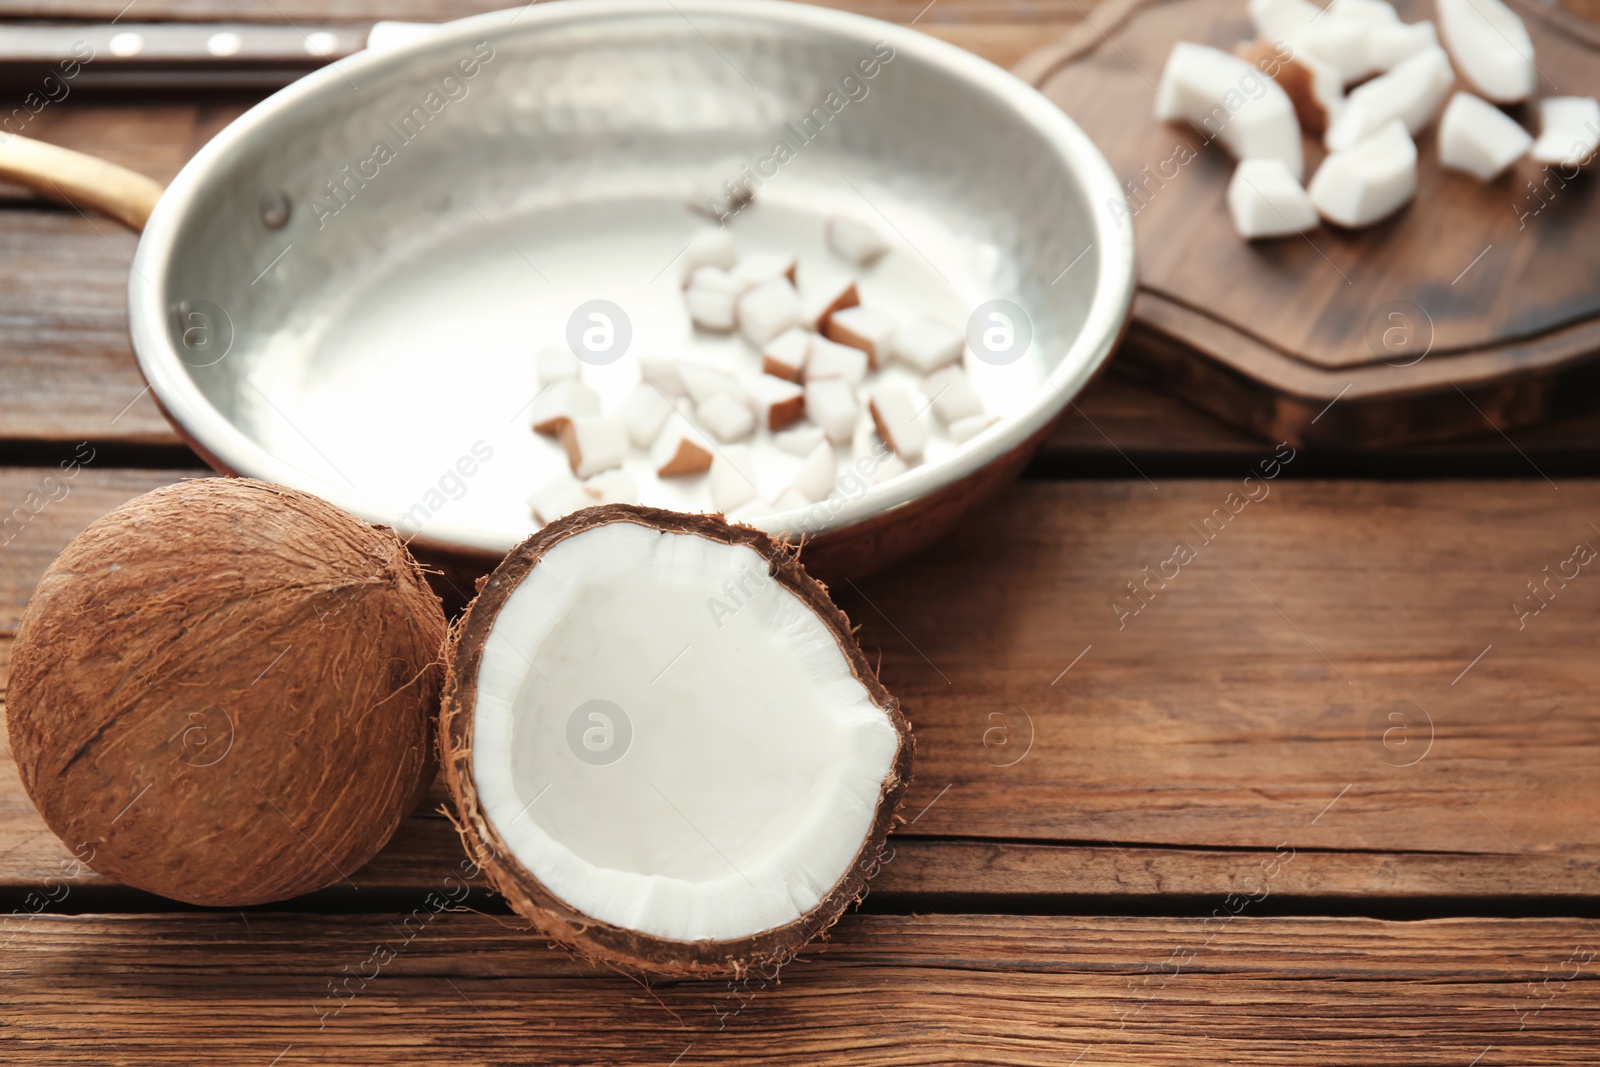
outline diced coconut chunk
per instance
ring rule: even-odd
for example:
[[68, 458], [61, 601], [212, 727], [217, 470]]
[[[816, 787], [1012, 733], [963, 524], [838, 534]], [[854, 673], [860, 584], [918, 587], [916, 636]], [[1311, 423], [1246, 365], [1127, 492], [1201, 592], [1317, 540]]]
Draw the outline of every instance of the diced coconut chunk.
[[720, 450], [711, 462], [709, 482], [714, 507], [725, 514], [748, 502], [757, 496], [757, 487], [749, 446], [731, 445]]
[[824, 335], [834, 342], [859, 349], [866, 353], [869, 367], [875, 369], [887, 359], [897, 324], [894, 317], [878, 309], [858, 306], [841, 310], [829, 318]]
[[724, 227], [707, 227], [694, 232], [681, 258], [682, 273], [686, 286], [691, 275], [701, 267], [712, 266], [725, 271], [733, 268], [738, 259], [737, 245], [731, 232]]
[[654, 385], [641, 383], [632, 389], [617, 414], [627, 428], [629, 439], [636, 448], [647, 449], [654, 443], [673, 410], [670, 403]]
[[826, 240], [830, 248], [839, 255], [852, 263], [863, 266], [872, 264], [889, 250], [889, 245], [874, 226], [849, 216], [836, 215], [829, 218], [825, 225]]
[[552, 523], [566, 515], [596, 503], [595, 498], [584, 490], [582, 483], [569, 474], [563, 473], [531, 494], [528, 500], [530, 511], [542, 524]]
[[837, 471], [835, 453], [831, 443], [825, 440], [817, 445], [804, 459], [795, 477], [792, 488], [808, 502], [814, 502], [824, 500], [835, 485]]
[[557, 436], [566, 424], [575, 418], [597, 416], [600, 412], [600, 398], [593, 389], [574, 379], [564, 379], [548, 385], [536, 396], [530, 407], [532, 427], [536, 432], [549, 436]]
[[773, 442], [780, 450], [803, 458], [815, 449], [816, 445], [826, 439], [822, 428], [810, 423], [794, 426], [774, 435]]
[[1436, 0], [1439, 30], [1464, 80], [1486, 98], [1497, 103], [1513, 103], [1528, 99], [1535, 92], [1537, 73], [1534, 62], [1534, 48], [1522, 19], [1500, 0]]
[[740, 331], [751, 344], [759, 348], [789, 329], [802, 324], [802, 310], [798, 294], [790, 281], [785, 277], [780, 276], [759, 285], [739, 297], [737, 313]]
[[1271, 159], [1242, 160], [1236, 168], [1227, 190], [1227, 202], [1237, 231], [1247, 239], [1268, 238], [1299, 234], [1317, 227], [1319, 223], [1317, 210], [1310, 197], [1279, 160]]
[[597, 503], [637, 503], [639, 498], [636, 483], [632, 475], [620, 468], [603, 472], [584, 482], [582, 486], [583, 491]]
[[640, 357], [639, 364], [642, 380], [646, 383], [655, 387], [666, 397], [680, 397], [686, 395], [686, 390], [678, 371], [680, 360], [668, 357]]
[[[1208, 46], [1180, 42], [1173, 47], [1163, 71], [1156, 98], [1155, 113], [1158, 119], [1188, 121], [1208, 137], [1216, 136], [1239, 158], [1279, 158], [1298, 179], [1304, 168], [1300, 129], [1292, 103], [1282, 88], [1249, 63], [1236, 56]], [[1247, 96], [1241, 87], [1263, 86], [1260, 96]]]
[[804, 392], [799, 384], [767, 374], [754, 376], [744, 383], [744, 398], [756, 412], [761, 423], [774, 432], [782, 430], [804, 417]]
[[794, 254], [766, 252], [760, 252], [742, 257], [732, 269], [732, 276], [752, 287], [760, 286], [782, 277], [792, 285], [796, 282], [797, 258]]
[[908, 321], [897, 329], [893, 335], [892, 348], [895, 357], [924, 375], [960, 360], [965, 341], [964, 335], [947, 324], [927, 316], [918, 316]]
[[722, 332], [731, 331], [737, 322], [737, 308], [742, 289], [731, 282], [731, 276], [717, 267], [702, 267], [695, 272], [685, 293], [685, 302], [692, 321], [703, 329]]
[[826, 378], [807, 381], [805, 388], [805, 401], [808, 417], [820, 427], [829, 439], [837, 443], [850, 442], [859, 416], [859, 405], [854, 388], [847, 380], [840, 378]]
[[1539, 163], [1575, 167], [1588, 163], [1600, 148], [1600, 102], [1591, 97], [1554, 97], [1539, 100], [1541, 134], [1532, 146], [1532, 157]]
[[749, 436], [754, 430], [756, 423], [755, 415], [740, 398], [731, 393], [718, 393], [696, 407], [696, 415], [700, 423], [720, 440], [725, 442], [738, 440]]
[[689, 277], [689, 287], [718, 292], [723, 292], [738, 296], [754, 286], [749, 280], [721, 267], [712, 265], [698, 267]]
[[919, 405], [909, 391], [901, 388], [890, 387], [880, 389], [870, 398], [869, 407], [877, 433], [901, 458], [909, 461], [920, 458], [926, 445], [928, 434], [926, 425], [919, 417]]
[[842, 378], [854, 386], [860, 385], [865, 379], [870, 361], [867, 353], [858, 348], [817, 337], [812, 340], [806, 364], [805, 377], [807, 381], [825, 378]]
[[1367, 65], [1373, 72], [1387, 72], [1405, 60], [1440, 45], [1433, 21], [1424, 20], [1416, 23], [1401, 23], [1372, 26], [1368, 28], [1366, 43]]
[[1329, 128], [1325, 139], [1328, 149], [1338, 151], [1352, 147], [1396, 119], [1402, 121], [1409, 135], [1416, 135], [1431, 121], [1454, 82], [1454, 75], [1448, 57], [1442, 49], [1433, 47], [1406, 59], [1390, 71], [1365, 83], [1351, 92], [1338, 116]]
[[796, 382], [802, 380], [808, 354], [816, 335], [801, 327], [792, 327], [762, 347], [763, 373]]
[[1339, 225], [1354, 228], [1373, 224], [1400, 208], [1415, 194], [1417, 182], [1417, 152], [1403, 122], [1396, 118], [1375, 134], [1349, 149], [1332, 153], [1323, 161], [1307, 190], [1322, 217]]
[[951, 425], [963, 419], [984, 413], [985, 409], [984, 403], [962, 368], [958, 366], [948, 366], [927, 377], [921, 389], [930, 399], [931, 405], [938, 416], [946, 425]]
[[956, 421], [949, 426], [949, 433], [953, 441], [958, 444], [963, 444], [999, 421], [997, 416], [986, 414], [979, 414]]
[[570, 420], [561, 430], [560, 439], [574, 475], [580, 478], [588, 478], [603, 471], [620, 466], [626, 457], [629, 445], [626, 425], [618, 418], [586, 417]]
[[718, 394], [735, 392], [737, 387], [737, 379], [730, 373], [700, 364], [685, 362], [678, 364], [678, 373], [689, 396], [698, 404], [702, 404]]
[[1493, 105], [1470, 93], [1457, 92], [1445, 110], [1439, 129], [1439, 157], [1443, 166], [1468, 172], [1485, 181], [1492, 180], [1528, 151], [1534, 140], [1519, 124]]
[[1337, 70], [1343, 82], [1348, 85], [1370, 73], [1367, 43], [1371, 27], [1358, 21], [1324, 17], [1289, 32], [1284, 38], [1296, 55], [1311, 55]]
[[1323, 12], [1321, 8], [1307, 0], [1249, 0], [1248, 12], [1259, 36], [1269, 41], [1284, 40], [1295, 30], [1319, 18]]
[[809, 286], [801, 292], [802, 316], [805, 327], [820, 333], [833, 313], [848, 307], [858, 306], [860, 302], [855, 279], [847, 275], [840, 274], [830, 276]]
[[579, 361], [575, 354], [566, 345], [547, 345], [540, 348], [536, 359], [536, 369], [538, 381], [541, 386], [547, 386], [556, 382], [579, 377]]
[[652, 463], [660, 478], [688, 476], [703, 473], [709, 469], [712, 461], [712, 452], [697, 429], [690, 427], [686, 420], [677, 417], [659, 439], [652, 453]]
[[1334, 0], [1325, 10], [1304, 0], [1252, 0], [1250, 10], [1259, 35], [1270, 42], [1289, 42], [1294, 62], [1304, 63], [1313, 60], [1333, 73], [1341, 86], [1373, 72], [1370, 56], [1370, 39], [1376, 31], [1400, 23], [1392, 6], [1380, 0]]
[[1366, 25], [1399, 24], [1399, 17], [1394, 7], [1385, 0], [1332, 0], [1325, 8], [1325, 17], [1351, 21]]
[[1313, 136], [1321, 136], [1342, 108], [1344, 101], [1344, 79], [1337, 69], [1307, 52], [1296, 53], [1285, 44], [1259, 40], [1243, 43], [1236, 48], [1236, 54], [1264, 72], [1271, 71], [1273, 78], [1288, 96], [1303, 130]]

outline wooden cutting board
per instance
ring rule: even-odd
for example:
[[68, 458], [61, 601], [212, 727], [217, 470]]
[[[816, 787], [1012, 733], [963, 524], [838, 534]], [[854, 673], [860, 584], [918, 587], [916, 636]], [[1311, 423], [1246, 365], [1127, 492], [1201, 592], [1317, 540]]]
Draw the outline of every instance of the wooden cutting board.
[[[1118, 363], [1209, 411], [1274, 439], [1353, 446], [1384, 445], [1527, 424], [1572, 408], [1600, 379], [1600, 165], [1575, 176], [1524, 159], [1490, 184], [1438, 165], [1435, 127], [1419, 135], [1419, 196], [1394, 217], [1363, 231], [1321, 228], [1308, 236], [1250, 243], [1235, 235], [1223, 198], [1235, 162], [1219, 144], [1206, 146], [1194, 129], [1152, 118], [1156, 86], [1172, 44], [1183, 39], [1227, 49], [1252, 35], [1244, 0], [1106, 0], [1069, 36], [1028, 56], [1015, 69], [1086, 129], [1128, 187], [1140, 263], [1134, 327]], [[1534, 40], [1541, 95], [1600, 96], [1600, 30], [1565, 12], [1512, 0]], [[1435, 17], [1431, 0], [1397, 0], [1405, 21]], [[1325, 154], [1319, 143], [1306, 139], [1308, 178]], [[1537, 133], [1536, 109], [1526, 104], [1510, 112]]]

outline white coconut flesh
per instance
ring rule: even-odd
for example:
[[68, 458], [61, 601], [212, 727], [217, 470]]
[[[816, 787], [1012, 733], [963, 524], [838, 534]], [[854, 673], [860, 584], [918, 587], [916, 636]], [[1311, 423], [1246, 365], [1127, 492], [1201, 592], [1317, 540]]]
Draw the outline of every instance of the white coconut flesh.
[[767, 562], [751, 548], [619, 521], [569, 536], [549, 549], [500, 608], [484, 647], [477, 679], [472, 770], [482, 810], [516, 859], [553, 894], [586, 917], [658, 938], [684, 942], [744, 938], [784, 926], [814, 910], [849, 872], [869, 834], [899, 746], [895, 728], [853, 674], [833, 632], [787, 587], [768, 577]]

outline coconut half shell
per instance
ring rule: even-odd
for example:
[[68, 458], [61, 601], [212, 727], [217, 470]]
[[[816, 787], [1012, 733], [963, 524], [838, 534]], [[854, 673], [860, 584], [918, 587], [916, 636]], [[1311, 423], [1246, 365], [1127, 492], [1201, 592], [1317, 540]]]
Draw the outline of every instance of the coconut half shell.
[[[824, 586], [806, 574], [794, 551], [752, 528], [728, 525], [719, 518], [627, 505], [608, 505], [583, 510], [547, 526], [516, 548], [480, 586], [480, 592], [453, 633], [439, 729], [443, 777], [454, 801], [456, 823], [468, 852], [513, 909], [539, 933], [585, 958], [633, 973], [673, 977], [709, 977], [772, 972], [836, 921], [848, 905], [860, 899], [882, 860], [885, 841], [911, 777], [913, 737], [896, 699], [884, 688], [853, 637], [848, 619], [831, 601]], [[561, 664], [575, 664], [572, 675], [593, 679], [593, 693], [608, 694], [611, 676], [657, 669], [647, 642], [619, 644], [614, 660], [597, 650], [588, 660], [515, 643], [513, 618], [527, 612], [559, 615], [547, 641], [569, 640], [584, 626], [585, 592], [544, 592], [591, 581], [591, 572], [610, 567], [620, 575], [595, 598], [607, 602], [637, 597], [639, 612], [625, 604], [623, 618], [650, 618], [651, 632], [674, 635], [662, 650], [687, 641], [683, 657], [668, 664], [686, 686], [703, 671], [737, 670], [730, 656], [760, 660], [763, 642], [782, 640], [760, 612], [789, 620], [788, 634], [811, 628], [830, 647], [819, 662], [840, 659], [844, 673], [831, 693], [860, 702], [859, 726], [870, 731], [882, 764], [854, 779], [872, 786], [877, 802], [857, 813], [849, 841], [832, 840], [834, 862], [819, 900], [783, 921], [728, 937], [674, 937], [642, 928], [651, 924], [595, 917], [570, 899], [590, 893], [587, 883], [571, 881], [571, 863], [562, 875], [575, 890], [563, 894], [532, 868], [546, 861], [505, 830], [526, 829], [525, 813], [543, 819], [560, 774], [583, 775], [554, 733], [545, 732], [542, 750], [528, 754], [514, 731], [538, 715], [560, 718], [566, 709], [538, 710], [540, 685], [561, 686]], [[642, 542], [662, 560], [638, 572], [653, 575], [673, 566], [692, 583], [696, 572], [681, 557], [751, 557], [758, 594], [740, 606], [763, 624], [739, 632], [737, 651], [696, 636], [698, 601], [690, 593], [688, 613], [673, 612], [615, 559], [617, 546]], [[617, 831], [616, 822], [667, 815], [637, 779], [650, 774], [650, 752], [640, 752], [649, 728], [663, 745], [681, 742], [699, 705], [716, 703], [721, 694], [691, 686], [648, 712], [655, 726], [641, 720], [635, 726], [634, 750], [603, 771], [636, 801], [606, 813], [606, 823], [591, 823], [594, 839]], [[704, 811], [726, 812], [761, 803], [755, 792], [718, 795], [716, 768], [689, 768], [664, 789], [651, 782], [662, 801], [687, 819], [700, 820]], [[544, 785], [532, 771], [523, 788], [532, 798], [514, 814], [483, 779], [520, 759], [547, 761], [556, 776]], [[697, 888], [671, 873], [647, 870], [627, 875], [652, 888], [639, 896], [650, 897], [663, 883], [692, 897]], [[725, 852], [714, 840], [724, 830], [696, 826], [699, 836], [731, 866], [752, 865], [730, 846]], [[694, 902], [706, 910], [735, 909], [744, 885], [729, 876], [726, 902], [714, 895]], [[505, 672], [526, 673], [514, 709], [507, 710]], [[603, 846], [578, 835], [560, 854], [603, 851]], [[758, 734], [752, 744], [785, 747], [781, 737]], [[772, 750], [772, 778], [780, 777], [784, 752]], [[588, 868], [595, 878], [609, 877], [604, 857]], [[706, 659], [699, 667], [674, 665], [690, 658], [690, 649]], [[551, 607], [549, 596], [575, 597], [566, 608]], [[611, 911], [628, 911], [631, 899], [609, 901]], [[589, 695], [588, 681], [571, 691]], [[561, 778], [562, 789], [583, 778]], [[655, 904], [639, 900], [641, 914]], [[688, 845], [700, 844], [685, 831]]]
[[47, 569], [22, 617], [12, 654], [6, 713], [10, 743], [25, 788], [54, 834], [92, 868], [131, 886], [194, 904], [236, 906], [277, 901], [349, 880], [387, 841], [433, 778], [433, 721], [442, 680], [446, 620], [416, 563], [392, 531], [366, 524], [313, 496], [255, 480], [208, 478], [181, 482], [137, 497], [90, 525]]

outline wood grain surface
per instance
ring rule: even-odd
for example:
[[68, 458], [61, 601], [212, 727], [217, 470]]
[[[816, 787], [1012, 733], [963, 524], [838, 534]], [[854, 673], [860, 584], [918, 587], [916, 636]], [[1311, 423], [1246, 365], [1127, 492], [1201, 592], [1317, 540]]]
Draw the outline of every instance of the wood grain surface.
[[1344, 1064], [1594, 1063], [1592, 1016], [1600, 1006], [1595, 925], [1582, 920], [1384, 922], [1367, 919], [1256, 918], [1246, 904], [1209, 922], [1140, 917], [854, 916], [775, 982], [638, 984], [551, 953], [505, 919], [440, 911], [450, 891], [440, 888], [381, 914], [319, 917], [236, 913], [129, 916], [41, 915], [15, 923], [0, 961], [8, 1002], [7, 1052], [23, 1060], [61, 1064], [319, 1063], [586, 1064], [607, 1065], [848, 1063], [856, 1065], [1275, 1064], [1301, 1059]]
[[[1245, 242], [1235, 235], [1223, 198], [1234, 160], [1187, 126], [1152, 119], [1155, 85], [1174, 41], [1189, 40], [1227, 48], [1252, 34], [1242, 6], [1232, 0], [1153, 0], [1101, 36], [1079, 35], [1087, 50], [1043, 80], [1042, 89], [1093, 136], [1127, 185], [1140, 257], [1141, 293], [1130, 357], [1162, 382], [1247, 427], [1296, 441], [1389, 443], [1461, 434], [1487, 415], [1503, 427], [1546, 419], [1564, 388], [1596, 378], [1593, 356], [1600, 347], [1600, 247], [1581, 236], [1600, 223], [1600, 201], [1591, 182], [1553, 179], [1527, 158], [1494, 182], [1482, 182], [1440, 166], [1432, 127], [1419, 136], [1419, 193], [1412, 203], [1385, 222], [1356, 232], [1326, 226], [1299, 239]], [[1542, 92], [1583, 95], [1600, 92], [1600, 34], [1576, 17], [1544, 7], [1522, 6], [1539, 58]], [[1407, 19], [1431, 16], [1429, 0], [1398, 3]], [[1309, 175], [1323, 157], [1321, 146], [1307, 139]], [[1459, 402], [1464, 389], [1481, 412]], [[1515, 111], [1531, 122], [1531, 107]]]

